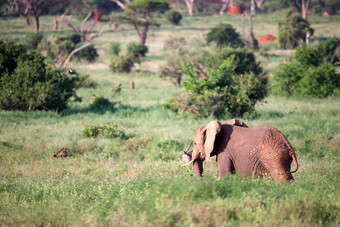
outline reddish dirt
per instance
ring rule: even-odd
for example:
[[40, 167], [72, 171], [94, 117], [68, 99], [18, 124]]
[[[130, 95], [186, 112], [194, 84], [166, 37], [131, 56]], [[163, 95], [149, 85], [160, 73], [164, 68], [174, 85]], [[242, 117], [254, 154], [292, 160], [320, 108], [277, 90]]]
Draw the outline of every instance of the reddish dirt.
[[277, 38], [276, 37], [269, 34], [266, 34], [266, 35], [262, 37], [257, 40], [259, 44], [260, 43], [261, 45], [261, 43], [265, 43], [273, 41]]
[[242, 14], [244, 11], [241, 6], [235, 5], [233, 6], [228, 10], [228, 14], [233, 15]]

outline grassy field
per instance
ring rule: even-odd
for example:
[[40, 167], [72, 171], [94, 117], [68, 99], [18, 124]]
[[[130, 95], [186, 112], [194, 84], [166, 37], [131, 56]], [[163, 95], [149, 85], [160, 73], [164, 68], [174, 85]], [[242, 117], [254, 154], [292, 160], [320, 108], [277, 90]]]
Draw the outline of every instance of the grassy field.
[[[325, 99], [289, 99], [270, 96], [256, 108], [256, 115], [251, 119], [242, 119], [250, 126], [266, 123], [277, 128], [285, 134], [296, 151], [300, 167], [294, 176], [296, 181], [288, 184], [280, 184], [265, 178], [245, 177], [231, 175], [221, 179], [217, 178], [217, 163], [206, 164], [204, 177], [200, 180], [193, 175], [192, 167], [180, 167], [181, 153], [198, 128], [214, 119], [191, 119], [179, 117], [161, 107], [169, 98], [182, 91], [168, 81], [161, 79], [157, 73], [159, 66], [165, 62], [164, 41], [172, 36], [183, 36], [195, 48], [204, 48], [204, 36], [211, 27], [223, 22], [231, 23], [241, 33], [241, 16], [205, 16], [185, 17], [180, 27], [172, 26], [162, 20], [162, 26], [151, 33], [147, 42], [149, 53], [144, 62], [129, 74], [112, 73], [109, 68], [111, 58], [107, 52], [110, 42], [119, 41], [124, 45], [139, 38], [129, 26], [122, 26], [116, 31], [105, 22], [96, 26], [107, 31], [95, 41], [100, 57], [95, 63], [71, 62], [70, 67], [88, 75], [99, 84], [96, 88], [82, 88], [76, 91], [82, 99], [82, 103], [70, 103], [70, 108], [62, 113], [31, 111], [25, 112], [0, 110], [0, 225], [5, 226], [223, 226], [340, 226], [340, 97], [332, 97]], [[326, 37], [340, 37], [340, 16], [310, 17], [311, 26], [315, 28], [312, 44]], [[33, 27], [26, 28], [21, 18], [0, 18], [0, 39], [9, 39], [22, 42], [26, 34], [33, 31]], [[92, 138], [83, 137], [82, 131], [87, 125], [113, 123], [125, 128], [126, 138], [109, 139], [104, 137]], [[270, 74], [291, 54], [293, 50], [277, 50], [274, 43], [261, 46], [268, 58], [258, 54], [258, 59]], [[277, 35], [277, 23], [283, 13], [263, 15], [257, 15], [255, 25], [255, 36], [259, 37], [268, 33]], [[94, 95], [108, 97], [117, 83], [122, 83], [122, 90], [115, 98], [116, 108], [100, 111], [93, 111], [89, 107]], [[45, 35], [72, 33], [68, 29], [52, 30], [53, 17], [41, 17], [41, 32]], [[53, 153], [66, 146], [71, 157], [53, 159]], [[131, 79], [135, 80], [136, 88], [130, 92], [129, 85]]]

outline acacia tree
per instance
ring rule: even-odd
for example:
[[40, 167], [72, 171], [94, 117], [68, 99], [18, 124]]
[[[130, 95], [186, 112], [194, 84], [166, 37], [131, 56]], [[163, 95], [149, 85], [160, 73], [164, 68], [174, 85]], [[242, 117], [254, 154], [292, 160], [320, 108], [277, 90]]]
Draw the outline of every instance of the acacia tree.
[[125, 5], [126, 9], [125, 10], [126, 16], [122, 19], [124, 19], [133, 26], [137, 33], [140, 39], [140, 43], [144, 45], [146, 43], [147, 35], [150, 26], [155, 26], [154, 17], [155, 13], [160, 11], [169, 9], [169, 5], [167, 0], [135, 0]]
[[[39, 30], [40, 26], [39, 22], [39, 18], [43, 10], [43, 9], [47, 8], [52, 7], [63, 2], [66, 2], [66, 0], [52, 0], [48, 1], [44, 0], [14, 0], [13, 3], [15, 4], [17, 13], [22, 17], [24, 18], [26, 26], [27, 25], [29, 25], [29, 15], [32, 15], [34, 19], [34, 30], [36, 34]], [[20, 10], [24, 8], [25, 10], [23, 11]]]

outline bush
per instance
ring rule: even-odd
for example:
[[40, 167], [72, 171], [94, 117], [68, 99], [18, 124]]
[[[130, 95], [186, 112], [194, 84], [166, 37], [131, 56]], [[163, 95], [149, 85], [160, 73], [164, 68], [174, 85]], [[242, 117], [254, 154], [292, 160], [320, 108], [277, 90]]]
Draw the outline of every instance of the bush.
[[43, 34], [41, 33], [29, 33], [31, 34], [27, 34], [25, 38], [24, 44], [27, 50], [29, 50], [33, 49], [33, 50], [37, 49], [37, 48], [39, 44], [42, 40], [43, 38]]
[[221, 24], [211, 29], [207, 35], [207, 36], [206, 40], [209, 45], [211, 42], [215, 42], [218, 46], [229, 45], [233, 47], [242, 47], [243, 45], [238, 33], [236, 31], [230, 24]]
[[90, 109], [93, 110], [98, 110], [113, 109], [114, 105], [114, 103], [113, 103], [106, 98], [105, 98], [102, 96], [97, 96], [99, 97], [95, 97], [93, 101], [90, 105]]
[[278, 70], [274, 75], [273, 81], [274, 85], [274, 94], [288, 96], [303, 96], [324, 98], [335, 93], [337, 89], [340, 89], [340, 75], [336, 73], [335, 67], [329, 63], [325, 63], [322, 61], [322, 57], [319, 51], [310, 47], [302, 46], [297, 49], [290, 63], [281, 65]]
[[234, 62], [235, 54], [225, 60], [216, 70], [212, 70], [208, 79], [198, 77], [195, 69], [192, 64], [185, 65], [185, 69], [181, 72], [188, 76], [188, 80], [183, 83], [186, 93], [176, 96], [163, 106], [168, 108], [182, 115], [193, 115], [201, 117], [206, 117], [213, 115], [219, 118], [229, 115], [232, 117], [237, 117], [249, 115], [254, 111], [255, 104], [266, 96], [267, 77], [262, 73], [258, 75], [252, 72], [241, 75], [235, 73], [236, 66]]
[[177, 25], [179, 25], [182, 18], [182, 16], [179, 12], [172, 10], [170, 10], [166, 12], [165, 15], [166, 19], [171, 23]]
[[111, 64], [110, 67], [111, 68], [113, 72], [118, 72], [129, 73], [134, 64], [133, 60], [131, 58], [123, 56], [119, 56], [119, 57], [113, 59]]
[[205, 62], [205, 66], [210, 69], [217, 69], [225, 60], [226, 59], [232, 56], [235, 56], [233, 61], [235, 65], [235, 73], [240, 74], [250, 73], [252, 72], [257, 75], [262, 73], [263, 69], [261, 68], [259, 63], [257, 63], [254, 55], [252, 51], [248, 50], [246, 50], [243, 48], [237, 48], [225, 47], [219, 49], [216, 54], [214, 54], [207, 56]]
[[111, 42], [110, 45], [109, 52], [110, 54], [118, 56], [121, 50], [121, 44], [118, 42]]
[[95, 60], [98, 56], [96, 49], [95, 49], [93, 44], [89, 46], [88, 46], [85, 48], [76, 53], [75, 56], [78, 60], [84, 59], [90, 62], [96, 61]]
[[127, 53], [130, 58], [135, 59], [133, 60], [139, 62], [138, 58], [139, 59], [145, 56], [148, 51], [148, 47], [147, 46], [143, 44], [137, 43], [131, 42], [133, 43], [129, 43], [127, 47]]
[[[53, 60], [58, 56], [58, 59], [66, 59], [69, 54], [75, 49], [80, 46], [81, 38], [79, 34], [71, 34], [73, 35], [59, 36], [55, 36], [51, 38], [47, 39], [43, 39], [43, 41], [39, 44], [38, 49], [43, 52], [47, 52], [47, 57]], [[95, 50], [94, 45], [91, 45], [81, 50], [74, 55], [75, 58], [79, 60], [84, 59], [91, 62], [95, 60], [98, 56], [96, 49]]]
[[6, 42], [0, 41], [0, 60], [1, 64], [0, 73], [0, 109], [9, 110], [56, 110], [61, 111], [67, 107], [67, 101], [76, 94], [73, 89], [75, 86], [74, 79], [70, 79], [64, 74], [61, 71], [55, 70], [45, 64], [44, 59], [41, 55], [35, 52], [27, 53], [22, 45], [16, 45], [12, 42], [8, 41]]
[[117, 124], [111, 123], [109, 124], [102, 124], [90, 125], [86, 126], [83, 130], [83, 136], [88, 137], [97, 137], [99, 136], [113, 138], [123, 138], [125, 137], [124, 128], [116, 125]]
[[324, 62], [326, 62], [335, 63], [340, 61], [339, 57], [335, 55], [335, 50], [338, 48], [340, 48], [340, 38], [331, 38], [321, 43], [317, 46], [317, 50], [318, 52], [322, 57]]
[[314, 32], [314, 29], [310, 27], [310, 26], [307, 20], [303, 19], [298, 13], [294, 13], [290, 11], [288, 11], [286, 15], [284, 20], [278, 23], [278, 40], [280, 48], [294, 48], [298, 46], [300, 41], [305, 41], [306, 35], [308, 31], [312, 36]]

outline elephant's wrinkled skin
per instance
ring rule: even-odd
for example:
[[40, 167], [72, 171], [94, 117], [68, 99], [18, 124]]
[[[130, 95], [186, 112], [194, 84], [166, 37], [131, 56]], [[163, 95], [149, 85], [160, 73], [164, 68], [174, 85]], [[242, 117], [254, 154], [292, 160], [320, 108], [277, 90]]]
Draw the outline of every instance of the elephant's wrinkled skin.
[[[203, 160], [209, 161], [210, 157], [215, 155], [219, 170], [219, 176], [222, 177], [229, 173], [237, 172], [249, 175], [253, 174], [261, 176], [266, 174], [270, 174], [274, 180], [279, 182], [293, 180], [292, 173], [297, 171], [298, 165], [294, 150], [284, 135], [274, 127], [266, 125], [261, 125], [249, 128], [241, 121], [232, 119], [221, 123], [217, 121], [213, 121], [206, 125], [199, 128], [194, 137], [194, 146], [191, 156], [196, 176], [202, 176], [203, 170]], [[291, 164], [293, 160], [297, 170], [291, 171]]]

